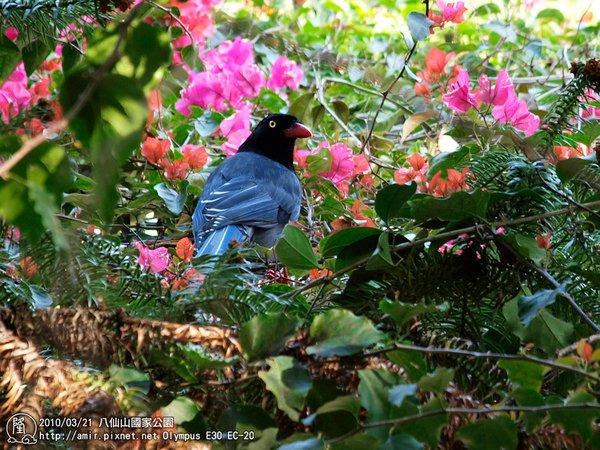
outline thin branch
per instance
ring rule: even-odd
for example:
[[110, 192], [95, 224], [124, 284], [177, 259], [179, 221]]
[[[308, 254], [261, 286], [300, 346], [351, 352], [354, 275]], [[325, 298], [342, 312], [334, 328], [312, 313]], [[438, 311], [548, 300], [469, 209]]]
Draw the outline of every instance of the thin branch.
[[374, 116], [367, 136], [361, 148], [360, 153], [366, 152], [365, 150], [372, 137], [377, 120], [378, 117], [382, 111], [385, 103], [391, 91], [398, 81], [403, 77], [407, 67], [409, 61], [416, 50], [417, 42], [415, 42], [405, 58], [403, 66], [400, 72], [390, 85], [382, 94], [382, 99], [378, 108]]
[[575, 367], [540, 358], [525, 355], [482, 352], [472, 351], [457, 349], [435, 348], [417, 346], [397, 343], [388, 347], [367, 352], [360, 356], [368, 357], [390, 352], [390, 351], [403, 350], [431, 354], [443, 354], [495, 360], [512, 360], [529, 362], [560, 370], [571, 372], [590, 379], [600, 382], [600, 376], [585, 371]]
[[[477, 225], [434, 235], [418, 240], [407, 243], [400, 244], [393, 247], [394, 251], [399, 251], [423, 245], [429, 242], [452, 239], [462, 234], [471, 234], [481, 229], [482, 225]], [[575, 205], [569, 207], [517, 219], [501, 221], [490, 224], [489, 226], [492, 230], [499, 227], [507, 227], [522, 224], [541, 221], [547, 218], [561, 215], [571, 213], [579, 209], [579, 207]], [[329, 283], [334, 279], [347, 273], [367, 263], [371, 256], [370, 255], [328, 276], [317, 279], [301, 287], [282, 295], [282, 298], [293, 298], [303, 292], [324, 283]], [[600, 200], [594, 201], [580, 205], [587, 208], [600, 208]]]
[[356, 429], [335, 438], [328, 440], [326, 444], [331, 445], [345, 440], [364, 430], [386, 426], [394, 426], [414, 422], [423, 419], [448, 414], [482, 414], [511, 413], [532, 413], [541, 412], [560, 411], [576, 409], [587, 409], [600, 410], [600, 404], [594, 403], [575, 403], [573, 404], [557, 404], [537, 406], [511, 406], [480, 408], [447, 408], [434, 411], [425, 412], [421, 414], [408, 416], [392, 419], [378, 421], [360, 425]]
[[[558, 351], [557, 355], [558, 357], [562, 357], [567, 355], [577, 350], [579, 343], [580, 342], [576, 342]], [[586, 341], [591, 344], [595, 343], [600, 341], [600, 334], [595, 334], [583, 339]]]

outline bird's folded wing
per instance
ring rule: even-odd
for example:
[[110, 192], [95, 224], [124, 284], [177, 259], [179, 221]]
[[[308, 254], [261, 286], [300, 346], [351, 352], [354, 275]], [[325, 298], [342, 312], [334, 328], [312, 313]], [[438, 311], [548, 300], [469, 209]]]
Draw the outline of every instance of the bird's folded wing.
[[278, 203], [273, 200], [272, 196], [252, 180], [241, 178], [235, 178], [220, 186], [201, 200], [203, 214], [206, 220], [203, 227], [205, 232], [221, 228], [231, 224], [240, 224], [265, 228], [269, 228], [279, 225], [280, 207]]

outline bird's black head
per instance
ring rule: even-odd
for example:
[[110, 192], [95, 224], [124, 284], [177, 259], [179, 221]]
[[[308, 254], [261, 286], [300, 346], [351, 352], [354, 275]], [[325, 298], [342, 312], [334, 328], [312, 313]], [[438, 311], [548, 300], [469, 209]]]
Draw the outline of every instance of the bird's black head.
[[256, 127], [252, 133], [240, 147], [238, 152], [252, 152], [260, 154], [280, 163], [291, 170], [293, 170], [293, 152], [296, 138], [307, 138], [312, 136], [311, 131], [305, 126], [294, 116], [285, 114], [271, 114], [262, 120]]

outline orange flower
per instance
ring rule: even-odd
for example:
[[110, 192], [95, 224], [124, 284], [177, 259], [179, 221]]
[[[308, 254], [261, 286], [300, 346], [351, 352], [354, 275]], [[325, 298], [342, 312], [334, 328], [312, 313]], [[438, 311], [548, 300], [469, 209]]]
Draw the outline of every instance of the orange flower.
[[591, 360], [593, 352], [593, 348], [591, 344], [585, 340], [581, 339], [578, 344], [577, 348], [577, 352], [580, 357], [588, 364]]
[[205, 147], [201, 146], [197, 146], [188, 144], [183, 147], [184, 161], [190, 166], [192, 170], [198, 170], [202, 168], [207, 163], [208, 159], [208, 155]]
[[311, 269], [309, 273], [310, 280], [313, 281], [317, 279], [329, 276], [333, 273], [331, 270], [327, 269]]
[[184, 180], [187, 176], [188, 172], [190, 168], [188, 164], [183, 160], [178, 160], [171, 162], [166, 158], [161, 160], [159, 165], [164, 169], [165, 173], [165, 177], [170, 180]]
[[33, 277], [38, 271], [38, 267], [34, 260], [33, 260], [31, 256], [26, 256], [25, 258], [20, 260], [19, 264], [24, 275], [27, 280]]
[[432, 89], [427, 84], [421, 83], [415, 83], [414, 87], [415, 95], [427, 98], [431, 98]]
[[442, 172], [438, 171], [427, 184], [425, 191], [437, 197], [444, 197], [456, 192], [466, 189], [466, 177], [468, 173], [468, 168], [466, 167], [461, 171], [453, 169], [448, 169], [446, 179], [442, 178]]
[[426, 174], [428, 167], [427, 160], [423, 156], [418, 153], [413, 153], [407, 160], [411, 167], [410, 169], [404, 168], [397, 169], [394, 174], [394, 179], [397, 184], [406, 184], [412, 181], [423, 182], [426, 180]]
[[191, 241], [188, 237], [184, 237], [177, 242], [176, 247], [176, 253], [178, 257], [182, 260], [186, 262], [190, 262], [193, 256], [194, 252], [194, 246]]
[[444, 51], [437, 48], [432, 48], [429, 52], [426, 57], [426, 70], [433, 76], [435, 80], [439, 79], [440, 75], [445, 72], [446, 66], [450, 59], [454, 57], [455, 53], [451, 52], [447, 54]]
[[348, 220], [345, 218], [340, 217], [331, 221], [330, 225], [332, 229], [332, 234], [333, 234], [338, 231], [352, 227], [352, 223]]
[[551, 247], [551, 241], [550, 243], [551, 233], [549, 232], [544, 236], [538, 234], [536, 237], [537, 246], [542, 249], [549, 250]]
[[170, 148], [170, 142], [167, 140], [161, 140], [154, 138], [150, 137], [145, 140], [141, 150], [142, 155], [152, 164], [158, 164], [161, 159], [164, 158]]
[[355, 219], [359, 222], [361, 226], [372, 227], [376, 227], [375, 223], [368, 217], [361, 212], [369, 208], [361, 204], [360, 200], [355, 200], [353, 205], [350, 211], [353, 215]]

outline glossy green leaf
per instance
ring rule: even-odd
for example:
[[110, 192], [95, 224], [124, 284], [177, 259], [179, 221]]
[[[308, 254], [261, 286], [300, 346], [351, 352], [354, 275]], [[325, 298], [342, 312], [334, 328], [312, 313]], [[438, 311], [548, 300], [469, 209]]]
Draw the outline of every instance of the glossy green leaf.
[[375, 202], [375, 209], [378, 215], [383, 221], [388, 222], [397, 217], [400, 210], [405, 204], [415, 193], [417, 187], [415, 183], [411, 183], [406, 185], [401, 185], [393, 184], [385, 187], [378, 192]]
[[202, 411], [194, 401], [186, 397], [178, 396], [167, 405], [161, 408], [162, 417], [173, 417], [175, 423], [189, 433], [204, 433], [207, 429], [207, 427], [202, 414]]
[[539, 265], [541, 261], [546, 255], [546, 251], [538, 247], [536, 239], [522, 234], [514, 233], [509, 233], [501, 236], [501, 238], [510, 244], [512, 248], [525, 258], [530, 259]]
[[510, 360], [503, 360], [498, 362], [498, 367], [499, 367], [507, 371], [509, 379], [514, 387], [520, 387], [537, 391], [541, 389], [543, 377], [544, 374], [547, 370], [544, 366], [526, 361]]
[[244, 356], [248, 362], [254, 362], [276, 354], [282, 349], [287, 339], [293, 336], [299, 323], [297, 319], [289, 317], [283, 313], [271, 313], [259, 315], [243, 325], [240, 330], [239, 337], [240, 343], [243, 349]]
[[520, 320], [524, 326], [528, 326], [541, 309], [554, 303], [557, 296], [564, 292], [563, 287], [551, 290], [541, 290], [529, 296], [519, 295], [518, 298], [518, 312]]
[[417, 384], [400, 384], [392, 387], [389, 393], [389, 402], [396, 406], [401, 406], [404, 401], [407, 397], [415, 396], [417, 391]]
[[402, 327], [405, 323], [413, 318], [421, 315], [435, 312], [438, 308], [434, 305], [426, 305], [422, 303], [410, 304], [399, 302], [393, 302], [389, 300], [382, 300], [379, 305], [380, 309], [385, 313], [391, 316], [398, 326]]
[[469, 450], [513, 450], [517, 448], [518, 442], [518, 430], [516, 425], [510, 417], [505, 414], [493, 419], [485, 419], [469, 424], [463, 426], [457, 431], [456, 436]]
[[27, 45], [23, 48], [22, 53], [23, 60], [26, 72], [29, 77], [32, 74], [46, 58], [50, 53], [51, 49], [45, 42], [39, 41], [32, 41]]
[[461, 162], [470, 154], [470, 147], [466, 146], [461, 146], [458, 150], [451, 152], [444, 152], [434, 156], [431, 161], [428, 169], [427, 176], [429, 179], [440, 171], [445, 174], [449, 168], [456, 169]]
[[340, 230], [336, 233], [321, 240], [320, 247], [322, 255], [327, 258], [337, 256], [345, 249], [352, 246], [356, 246], [360, 241], [370, 239], [369, 242], [373, 241], [373, 237], [375, 237], [375, 244], [382, 231], [378, 229], [369, 227], [357, 227]]
[[308, 172], [315, 174], [319, 174], [328, 172], [331, 170], [332, 160], [332, 153], [328, 148], [322, 147], [316, 154], [307, 156], [306, 161], [308, 165]]
[[220, 417], [218, 423], [218, 429], [223, 431], [228, 430], [235, 430], [241, 433], [248, 431], [253, 431], [257, 433], [265, 429], [271, 428], [276, 426], [276, 422], [263, 408], [253, 405], [231, 405]]
[[305, 271], [309, 270], [318, 266], [318, 263], [312, 247], [308, 238], [300, 229], [291, 225], [287, 225], [284, 229], [283, 235], [275, 246], [275, 251], [278, 259], [290, 269]]
[[0, 36], [0, 82], [2, 82], [10, 76], [17, 67], [21, 59], [21, 53], [16, 45], [2, 33]]
[[149, 375], [137, 369], [117, 366], [118, 365], [110, 365], [109, 372], [111, 380], [116, 383], [143, 391], [144, 393], [148, 393], [150, 389], [150, 379]]
[[[401, 433], [409, 434], [419, 441], [426, 444], [431, 448], [437, 448], [441, 435], [442, 431], [448, 423], [448, 414], [444, 413], [440, 413], [430, 416], [424, 417], [406, 424], [395, 426], [391, 432], [392, 434]], [[433, 397], [431, 400], [421, 407], [419, 413], [425, 415], [444, 410], [447, 406], [444, 401], [437, 397]]]
[[413, 11], [408, 14], [407, 19], [408, 26], [412, 37], [415, 43], [416, 42], [426, 39], [430, 34], [430, 28], [434, 22], [423, 13]]
[[488, 203], [490, 199], [490, 193], [483, 191], [477, 190], [471, 193], [463, 191], [456, 192], [447, 198], [441, 199], [430, 196], [426, 196], [407, 201], [411, 209], [411, 216], [418, 222], [424, 222], [430, 219], [437, 219], [454, 222], [472, 218], [484, 219], [487, 215]]
[[[510, 395], [516, 401], [519, 406], [531, 407], [535, 407], [544, 405], [545, 401], [544, 397], [536, 390], [532, 389], [518, 387], [518, 388], [512, 390]], [[540, 412], [531, 412], [523, 413], [523, 421], [528, 432], [534, 431], [539, 426], [546, 415], [545, 410]]]
[[398, 350], [387, 353], [388, 358], [395, 364], [400, 367], [408, 374], [410, 381], [417, 382], [427, 373], [428, 367], [422, 353], [413, 351]]
[[370, 346], [382, 340], [384, 335], [374, 327], [373, 323], [368, 318], [356, 316], [350, 311], [342, 309], [333, 309], [325, 313], [318, 315], [314, 320], [310, 328], [310, 336], [313, 344], [306, 349], [309, 355], [316, 354], [320, 356], [329, 356], [336, 355], [343, 356], [357, 353]]
[[550, 411], [550, 416], [554, 422], [561, 424], [567, 432], [571, 432], [579, 434], [585, 443], [592, 437], [593, 423], [597, 420], [600, 415], [600, 404], [597, 403], [596, 399], [591, 393], [580, 391], [572, 394], [566, 402], [554, 396], [548, 398], [548, 404], [574, 404], [587, 403], [596, 404], [597, 408], [573, 408], [562, 410], [556, 410]]
[[187, 184], [184, 184], [179, 192], [172, 188], [171, 188], [169, 184], [165, 182], [154, 185], [154, 190], [158, 193], [159, 197], [163, 199], [168, 210], [174, 214], [177, 215], [181, 214], [185, 205], [185, 202], [187, 198]]
[[312, 379], [307, 369], [302, 366], [289, 356], [278, 356], [267, 361], [270, 367], [269, 371], [260, 371], [258, 375], [264, 382], [267, 390], [273, 393], [276, 398], [279, 409], [286, 413], [292, 420], [298, 421], [306, 397], [312, 385]]
[[454, 377], [454, 370], [443, 367], [438, 367], [433, 372], [423, 376], [418, 383], [420, 389], [425, 392], [433, 392], [441, 395], [447, 387]]

